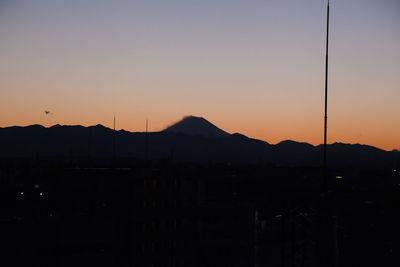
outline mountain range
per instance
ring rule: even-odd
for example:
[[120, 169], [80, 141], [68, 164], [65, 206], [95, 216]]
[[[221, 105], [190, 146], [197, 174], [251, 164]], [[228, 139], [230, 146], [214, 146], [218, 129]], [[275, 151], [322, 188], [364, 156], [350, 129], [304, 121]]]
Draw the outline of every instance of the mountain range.
[[[123, 130], [114, 131], [109, 128], [99, 125], [86, 127], [82, 126], [67, 126], [55, 125], [47, 128], [40, 125], [34, 125], [23, 127], [16, 126], [0, 128], [0, 159], [19, 158], [50, 157], [62, 158], [69, 157], [81, 157], [101, 158], [114, 157], [114, 137], [115, 139], [115, 153], [117, 157], [125, 158], [142, 159], [146, 158], [155, 160], [165, 158], [172, 158], [178, 161], [224, 163], [266, 163], [285, 166], [320, 166], [322, 161], [323, 146], [286, 140], [274, 145], [260, 140], [249, 138], [239, 133], [229, 134], [201, 117], [187, 116], [180, 121], [159, 132], [130, 132]], [[328, 146], [328, 162], [330, 167], [385, 168], [393, 169], [399, 158], [399, 151], [386, 151], [367, 145], [335, 143]]]

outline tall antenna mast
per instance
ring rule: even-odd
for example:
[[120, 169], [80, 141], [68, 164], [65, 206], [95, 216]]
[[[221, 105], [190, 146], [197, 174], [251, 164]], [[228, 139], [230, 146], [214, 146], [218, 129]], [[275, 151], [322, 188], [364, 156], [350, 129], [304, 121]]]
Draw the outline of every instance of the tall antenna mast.
[[333, 198], [331, 194], [328, 194], [327, 151], [327, 109], [328, 87], [328, 55], [329, 33], [329, 0], [328, 0], [327, 5], [326, 43], [325, 74], [325, 96], [324, 119], [324, 134], [323, 157], [323, 180], [322, 191], [320, 195], [319, 212], [319, 232], [318, 236], [319, 240], [318, 249], [319, 251], [317, 261], [319, 266], [333, 267], [338, 265], [338, 252], [337, 233], [338, 227], [337, 218], [333, 214]]
[[148, 119], [146, 119], [146, 125], [145, 140], [145, 160], [148, 160]]
[[326, 49], [325, 70], [325, 105], [324, 126], [324, 139], [323, 154], [324, 152], [323, 159], [323, 168], [324, 174], [323, 189], [324, 193], [326, 192], [327, 188], [327, 107], [328, 87], [328, 54], [329, 34], [329, 0], [328, 0], [327, 9], [327, 18], [326, 39]]
[[115, 162], [116, 156], [116, 127], [115, 129], [116, 125], [116, 120], [115, 115], [114, 115], [113, 132], [113, 157]]

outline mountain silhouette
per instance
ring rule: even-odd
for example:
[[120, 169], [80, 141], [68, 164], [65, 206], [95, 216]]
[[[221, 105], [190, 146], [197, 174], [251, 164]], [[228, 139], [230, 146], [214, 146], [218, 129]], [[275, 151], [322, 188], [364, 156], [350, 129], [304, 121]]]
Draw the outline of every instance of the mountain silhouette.
[[163, 132], [179, 133], [204, 136], [210, 138], [218, 138], [230, 135], [214, 125], [205, 119], [201, 117], [191, 116], [186, 116], [180, 121], [166, 128]]
[[[151, 132], [147, 134], [142, 132], [131, 132], [120, 130], [115, 132], [116, 148], [116, 157], [137, 160], [148, 158], [154, 160], [173, 157], [174, 160], [188, 162], [219, 163], [263, 163], [284, 166], [321, 166], [323, 146], [286, 140], [275, 145], [259, 140], [250, 138], [238, 133], [230, 134], [218, 128], [203, 118], [189, 116], [160, 132]], [[33, 125], [24, 127], [19, 126], [0, 128], [0, 159], [28, 158], [113, 158], [113, 150], [114, 130], [100, 125], [86, 127], [82, 126], [66, 126], [56, 125], [47, 128], [39, 125]], [[328, 146], [328, 161], [329, 167], [359, 167], [372, 169], [377, 168], [385, 168], [392, 169], [400, 153], [396, 151], [386, 151], [367, 145], [335, 143]], [[149, 143], [146, 147], [146, 138]]]

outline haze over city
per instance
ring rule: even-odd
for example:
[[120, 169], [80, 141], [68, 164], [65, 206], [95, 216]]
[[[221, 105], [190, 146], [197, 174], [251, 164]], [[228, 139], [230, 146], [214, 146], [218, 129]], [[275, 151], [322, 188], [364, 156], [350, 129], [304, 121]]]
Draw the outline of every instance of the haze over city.
[[[112, 128], [113, 116], [117, 116], [117, 128], [132, 131], [144, 131], [146, 118], [152, 131], [159, 131], [188, 115], [203, 116], [229, 133], [237, 132], [272, 143], [288, 139], [316, 144], [322, 143], [326, 1], [313, 0], [301, 1], [228, 1], [190, 1], [25, 1], [1, 1], [0, 6], [0, 70], [3, 74], [0, 83], [0, 126], [40, 124], [50, 126], [55, 124], [94, 125], [100, 123]], [[331, 0], [331, 15], [328, 142], [363, 143], [388, 150], [400, 149], [400, 87], [400, 3], [395, 0]], [[44, 110], [52, 111], [52, 115], [45, 115]]]

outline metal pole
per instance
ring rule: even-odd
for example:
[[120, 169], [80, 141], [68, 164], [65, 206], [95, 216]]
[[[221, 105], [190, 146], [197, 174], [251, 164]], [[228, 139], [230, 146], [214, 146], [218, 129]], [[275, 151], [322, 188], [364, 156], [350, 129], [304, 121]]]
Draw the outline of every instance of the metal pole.
[[329, 226], [330, 208], [327, 192], [328, 183], [327, 162], [327, 109], [328, 87], [328, 55], [329, 33], [329, 0], [328, 0], [327, 5], [327, 13], [326, 36], [326, 43], [325, 66], [325, 90], [324, 123], [324, 134], [323, 157], [323, 178], [321, 191], [318, 210], [319, 208], [318, 246], [317, 248], [318, 252], [317, 260], [318, 266], [329, 267], [333, 266], [332, 261], [332, 253], [331, 249], [329, 245], [331, 236], [329, 233], [332, 229], [331, 230]]
[[148, 119], [146, 119], [146, 125], [145, 140], [145, 159], [147, 162], [148, 158]]
[[114, 117], [114, 123], [113, 138], [113, 154], [114, 162], [115, 164], [116, 156], [116, 131], [115, 127], [116, 123], [115, 114]]
[[325, 76], [325, 105], [324, 126], [324, 144], [323, 149], [324, 153], [323, 160], [323, 168], [324, 174], [323, 189], [323, 193], [326, 193], [327, 189], [327, 107], [328, 87], [328, 53], [329, 33], [329, 0], [328, 0], [327, 11], [327, 18], [326, 39], [326, 45]]

